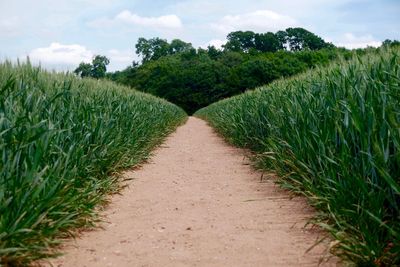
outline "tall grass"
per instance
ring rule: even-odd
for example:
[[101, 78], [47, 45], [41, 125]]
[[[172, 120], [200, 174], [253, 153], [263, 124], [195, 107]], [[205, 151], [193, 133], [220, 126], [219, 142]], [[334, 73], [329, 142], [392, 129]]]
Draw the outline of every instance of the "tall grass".
[[360, 266], [400, 266], [400, 49], [391, 49], [356, 57], [348, 62], [340, 62], [327, 68], [318, 69], [293, 78], [279, 81], [251, 92], [215, 103], [197, 112], [196, 115], [205, 119], [230, 141], [239, 146], [251, 148], [258, 153], [259, 163], [264, 168], [275, 169], [280, 176], [279, 182], [285, 187], [307, 196], [312, 204], [320, 210], [319, 223], [332, 234], [336, 240], [333, 247], [334, 252], [354, 262]]
[[183, 110], [165, 101], [109, 82], [77, 78], [73, 75], [48, 73], [27, 63], [15, 66], [8, 62], [0, 64], [0, 265], [25, 265], [32, 261], [52, 254], [51, 246], [58, 243], [58, 237], [68, 236], [71, 228], [89, 225], [95, 218], [94, 207], [105, 200], [104, 196], [118, 188], [115, 172], [123, 168], [137, 164], [146, 158], [153, 147], [185, 120], [186, 115]]

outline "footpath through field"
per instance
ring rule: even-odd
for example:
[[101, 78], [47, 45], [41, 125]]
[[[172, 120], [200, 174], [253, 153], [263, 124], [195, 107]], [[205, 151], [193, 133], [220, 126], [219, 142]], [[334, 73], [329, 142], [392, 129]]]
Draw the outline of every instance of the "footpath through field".
[[[253, 170], [241, 151], [228, 145], [202, 120], [190, 117], [187, 123], [170, 136], [162, 146], [157, 149], [149, 162], [139, 169], [126, 172], [125, 176], [132, 179], [122, 193], [113, 197], [105, 212], [105, 220], [102, 224], [103, 228], [85, 233], [79, 238], [66, 244], [62, 251], [65, 255], [51, 262], [55, 266], [242, 266], [318, 266], [319, 259], [326, 249], [326, 245], [319, 245], [306, 253], [320, 235], [318, 230], [303, 227], [312, 213], [303, 199], [297, 197], [292, 199], [288, 193], [280, 189], [270, 180], [260, 182], [261, 173]], [[331, 259], [329, 263], [323, 262], [320, 266], [336, 266], [335, 260]]]

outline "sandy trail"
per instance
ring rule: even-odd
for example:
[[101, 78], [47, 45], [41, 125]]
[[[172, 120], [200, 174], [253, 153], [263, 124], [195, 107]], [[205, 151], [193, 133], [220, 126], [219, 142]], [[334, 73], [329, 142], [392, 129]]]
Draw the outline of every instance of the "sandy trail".
[[[301, 198], [290, 199], [288, 193], [278, 188], [272, 181], [260, 182], [260, 173], [253, 170], [248, 164], [241, 150], [227, 145], [204, 121], [191, 117], [185, 125], [177, 129], [155, 153], [150, 162], [137, 170], [126, 172], [125, 176], [133, 179], [120, 195], [112, 196], [112, 202], [105, 212], [106, 221], [101, 225], [105, 228], [88, 232], [76, 240], [67, 242], [62, 251], [66, 254], [50, 262], [55, 266], [231, 266], [318, 266], [319, 257], [324, 254], [325, 246], [321, 244], [306, 254], [306, 250], [313, 245], [319, 234], [317, 230], [304, 228], [307, 219], [312, 215], [312, 211]], [[328, 263], [324, 262], [321, 266], [337, 266], [334, 259]]]

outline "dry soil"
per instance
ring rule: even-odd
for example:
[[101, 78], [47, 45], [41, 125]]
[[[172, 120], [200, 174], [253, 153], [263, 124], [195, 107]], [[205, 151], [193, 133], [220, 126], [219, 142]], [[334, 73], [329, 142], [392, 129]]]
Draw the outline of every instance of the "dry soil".
[[[313, 213], [304, 200], [278, 188], [274, 183], [272, 174], [264, 174], [264, 181], [260, 182], [261, 173], [251, 168], [242, 150], [229, 146], [202, 120], [190, 117], [186, 124], [180, 127], [157, 149], [149, 162], [138, 169], [125, 172], [124, 177], [133, 178], [121, 194], [113, 196], [110, 204], [104, 212], [105, 220], [99, 229], [85, 233], [75, 240], [70, 240], [62, 248], [64, 255], [49, 263], [55, 266], [178, 266], [318, 266], [321, 256], [326, 255], [327, 243], [322, 243], [307, 253], [307, 251], [321, 235], [321, 230], [304, 226]], [[335, 258], [322, 262], [321, 266], [337, 266]]]

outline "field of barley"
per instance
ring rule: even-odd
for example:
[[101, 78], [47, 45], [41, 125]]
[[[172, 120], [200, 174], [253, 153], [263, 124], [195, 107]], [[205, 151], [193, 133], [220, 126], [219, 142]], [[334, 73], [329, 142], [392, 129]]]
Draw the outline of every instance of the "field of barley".
[[373, 52], [361, 57], [356, 56], [348, 62], [337, 62], [326, 68], [318, 68], [305, 74], [275, 82], [268, 86], [234, 97], [220, 101], [198, 111], [195, 115], [208, 121], [222, 135], [229, 141], [237, 146], [249, 148], [256, 152], [255, 162], [260, 168], [273, 169], [279, 174], [279, 183], [284, 187], [306, 196], [311, 204], [320, 211], [314, 221], [331, 233], [335, 241], [331, 245], [335, 253], [361, 266], [400, 266], [400, 50], [392, 48]]
[[106, 201], [106, 195], [118, 190], [118, 171], [124, 168], [134, 166], [146, 159], [153, 148], [162, 141], [164, 137], [186, 120], [186, 114], [182, 109], [161, 99], [132, 90], [103, 80], [81, 79], [71, 74], [50, 73], [26, 63], [17, 65], [7, 62], [0, 64], [0, 243], [0, 265], [24, 265], [34, 260], [49, 256], [53, 252], [51, 248], [58, 243], [59, 239], [71, 235], [71, 229], [91, 225], [96, 219], [95, 207]]
[[[254, 151], [254, 165], [263, 170], [274, 170], [278, 175], [278, 184], [297, 194], [305, 196], [317, 212], [312, 222], [322, 227], [332, 236], [329, 251], [358, 266], [400, 266], [400, 49], [383, 47], [360, 56], [355, 54], [351, 60], [343, 59], [332, 63], [327, 67], [317, 67], [302, 74], [276, 81], [269, 85], [215, 103], [198, 111], [195, 116], [204, 119], [232, 144]], [[166, 101], [105, 80], [83, 79], [68, 73], [51, 73], [28, 63], [0, 63], [0, 266], [25, 266], [40, 259], [54, 256], [56, 248], [65, 237], [75, 236], [76, 229], [93, 226], [99, 219], [98, 209], [107, 202], [107, 196], [121, 190], [121, 171], [139, 164], [148, 158], [152, 150], [188, 118], [181, 108]]]

